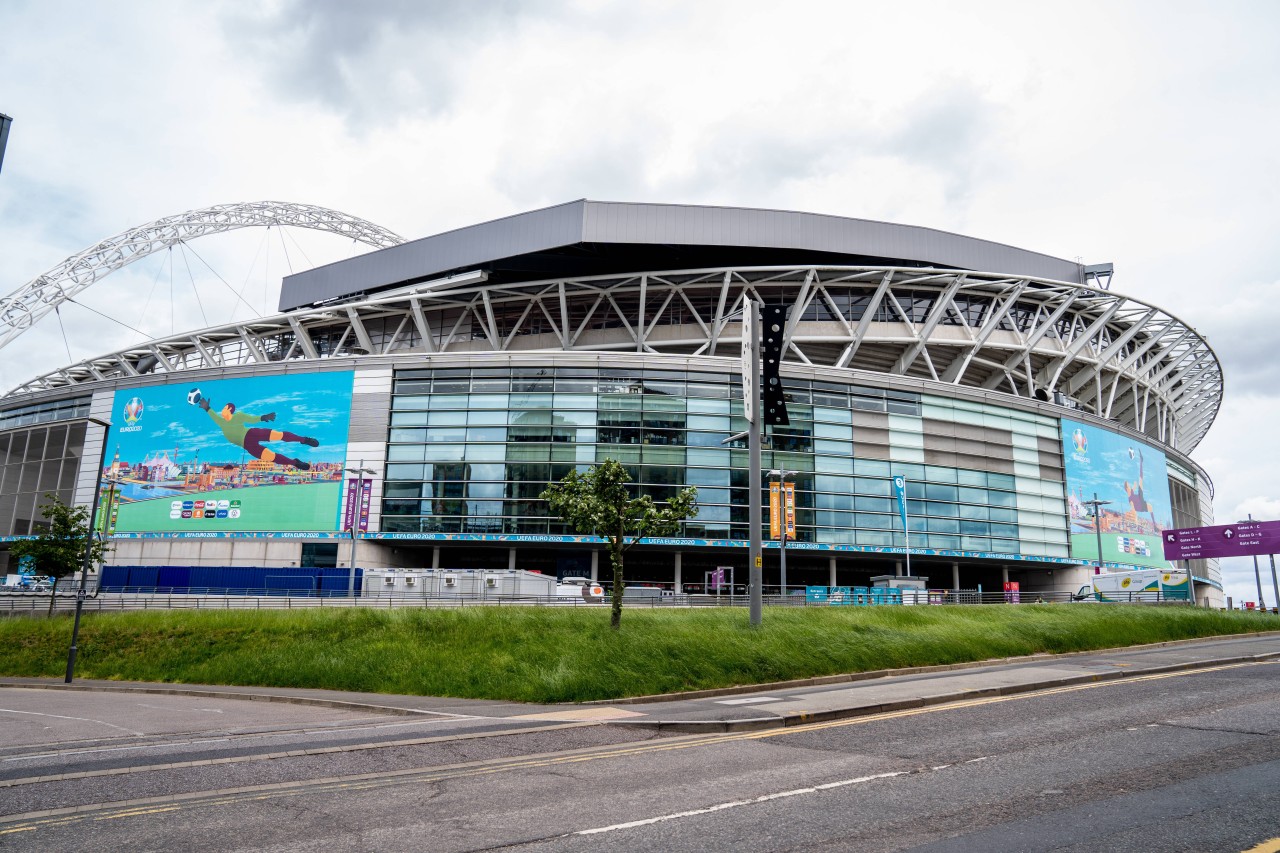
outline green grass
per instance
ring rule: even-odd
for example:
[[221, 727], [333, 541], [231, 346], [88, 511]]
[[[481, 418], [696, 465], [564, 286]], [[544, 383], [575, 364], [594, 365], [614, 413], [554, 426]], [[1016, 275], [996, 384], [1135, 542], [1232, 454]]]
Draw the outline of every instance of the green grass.
[[[567, 702], [693, 690], [899, 667], [952, 663], [1047, 652], [1066, 652], [1269, 630], [1273, 621], [1258, 615], [1174, 607], [1045, 605], [1037, 606], [814, 608], [768, 608], [761, 630], [750, 629], [745, 609], [636, 609], [624, 611], [622, 631], [609, 630], [607, 609], [481, 607], [451, 610], [360, 610], [157, 612], [87, 615], [82, 623], [77, 674], [84, 678], [295, 687], [543, 702]], [[69, 619], [10, 618], [0, 623], [0, 674], [11, 676], [60, 676], [64, 671], [71, 625]]]

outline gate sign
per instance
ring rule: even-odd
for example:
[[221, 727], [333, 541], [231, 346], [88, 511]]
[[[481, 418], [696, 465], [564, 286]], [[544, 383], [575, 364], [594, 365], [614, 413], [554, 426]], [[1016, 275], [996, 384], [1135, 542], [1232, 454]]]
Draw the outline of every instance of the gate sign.
[[1273, 554], [1280, 553], [1280, 521], [1251, 521], [1226, 525], [1164, 530], [1163, 535], [1164, 552], [1167, 559], [1180, 560]]

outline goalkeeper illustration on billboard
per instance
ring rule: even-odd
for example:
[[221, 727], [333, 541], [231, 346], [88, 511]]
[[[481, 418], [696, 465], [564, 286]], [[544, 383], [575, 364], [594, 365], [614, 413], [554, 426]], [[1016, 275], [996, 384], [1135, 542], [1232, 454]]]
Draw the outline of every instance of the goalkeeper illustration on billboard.
[[300, 436], [292, 432], [246, 426], [250, 424], [272, 422], [276, 419], [276, 414], [272, 412], [259, 416], [237, 411], [234, 403], [228, 402], [215, 415], [209, 398], [202, 395], [199, 388], [195, 388], [188, 394], [188, 400], [201, 408], [208, 414], [230, 442], [248, 451], [253, 457], [268, 463], [275, 462], [304, 471], [310, 470], [310, 463], [283, 455], [263, 446], [263, 442], [291, 442], [313, 447], [320, 446], [317, 438]]
[[202, 536], [226, 532], [337, 532], [340, 528], [339, 511], [351, 401], [353, 373], [339, 372], [193, 381], [117, 391], [112, 408], [119, 414], [108, 436], [108, 462], [103, 472], [103, 492], [110, 482], [117, 499], [110, 514], [113, 533], [155, 533]]
[[[1113, 568], [1145, 567], [1166, 569], [1170, 566], [1163, 553], [1162, 531], [1173, 526], [1167, 460], [1161, 451], [1145, 443], [1094, 425], [1063, 419], [1062, 424], [1063, 452], [1070, 520], [1070, 548], [1072, 557], [1092, 563], [1098, 559], [1098, 540], [1101, 533], [1102, 560]], [[1094, 509], [1090, 503], [1095, 495], [1107, 504]]]

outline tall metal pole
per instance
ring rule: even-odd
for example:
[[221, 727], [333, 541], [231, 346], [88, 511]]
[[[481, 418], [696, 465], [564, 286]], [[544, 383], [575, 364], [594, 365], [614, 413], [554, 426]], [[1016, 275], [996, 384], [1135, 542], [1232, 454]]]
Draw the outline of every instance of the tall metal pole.
[[354, 505], [351, 509], [351, 522], [349, 526], [351, 538], [351, 563], [348, 582], [348, 598], [355, 598], [355, 579], [357, 563], [357, 543], [363, 499], [364, 460], [362, 458], [357, 469], [345, 469], [356, 475], [356, 487], [354, 501]]
[[111, 423], [95, 418], [87, 418], [88, 422], [103, 427], [102, 440], [102, 449], [98, 466], [95, 472], [93, 494], [89, 518], [90, 524], [83, 557], [80, 583], [77, 591], [76, 606], [71, 641], [69, 649], [64, 682], [68, 684], [72, 683], [78, 652], [78, 635], [86, 593], [87, 575], [92, 558], [94, 530], [103, 469], [105, 466], [108, 432]]
[[781, 591], [785, 601], [787, 593], [786, 542], [787, 544], [787, 532], [785, 519], [781, 530], [780, 553], [780, 577]]
[[1095, 528], [1097, 548], [1098, 573], [1101, 574], [1103, 567], [1103, 556], [1101, 530], [1101, 506], [1108, 502], [1103, 502], [1099, 500], [1098, 493], [1095, 491], [1093, 501], [1091, 502], [1094, 508], [1095, 518]]
[[[1258, 597], [1258, 606], [1260, 610], [1267, 610], [1263, 594], [1261, 578], [1258, 560], [1256, 553], [1253, 558]], [[1252, 516], [1250, 513], [1247, 517], [1250, 522], [1252, 521]], [[1278, 597], [1278, 604], [1280, 604], [1280, 597]]]
[[749, 404], [743, 408], [749, 410], [748, 424], [749, 472], [749, 617], [751, 627], [762, 626], [762, 502], [761, 459], [762, 443], [759, 426], [762, 421], [760, 388], [761, 382], [761, 359], [759, 325], [759, 304], [748, 297], [744, 301], [743, 332], [749, 335], [749, 376], [744, 376], [744, 391], [749, 377]]
[[1277, 573], [1275, 559], [1275, 555], [1271, 554], [1269, 557], [1273, 583], [1273, 589], [1275, 593], [1275, 600], [1277, 604], [1280, 608], [1280, 582], [1277, 581]]

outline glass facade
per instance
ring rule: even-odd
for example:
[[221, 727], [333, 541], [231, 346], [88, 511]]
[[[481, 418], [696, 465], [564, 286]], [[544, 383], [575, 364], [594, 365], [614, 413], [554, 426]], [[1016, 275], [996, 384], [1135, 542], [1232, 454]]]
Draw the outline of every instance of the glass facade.
[[0, 432], [0, 535], [29, 535], [39, 530], [44, 523], [39, 507], [45, 503], [44, 495], [51, 492], [67, 503], [72, 503], [85, 437], [85, 423], [55, 424]]
[[[732, 374], [549, 367], [541, 368], [403, 370], [396, 374], [388, 439], [387, 469], [381, 529], [385, 532], [547, 534], [571, 532], [549, 516], [540, 492], [571, 470], [613, 458], [627, 466], [639, 492], [664, 501], [684, 484], [698, 486], [700, 514], [683, 525], [685, 537], [745, 540], [748, 536], [748, 461], [745, 440], [725, 441], [745, 429], [739, 379]], [[891, 474], [906, 476], [912, 547], [1066, 557], [1066, 521], [1060, 455], [1054, 460], [1045, 448], [1057, 447], [1056, 421], [994, 406], [978, 406], [907, 392], [827, 382], [787, 380], [790, 426], [773, 430], [763, 466], [795, 471], [798, 541], [869, 546], [902, 546], [903, 537], [893, 498]], [[975, 419], [981, 436], [957, 437]]]

